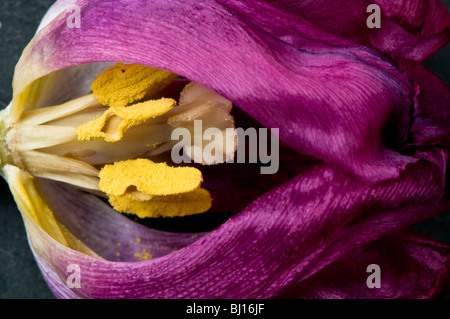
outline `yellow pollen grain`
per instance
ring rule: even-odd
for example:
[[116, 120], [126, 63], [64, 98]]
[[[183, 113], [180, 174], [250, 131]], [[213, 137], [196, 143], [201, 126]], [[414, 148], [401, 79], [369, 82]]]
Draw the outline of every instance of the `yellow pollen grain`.
[[198, 169], [191, 167], [171, 167], [164, 163], [155, 163], [150, 160], [142, 159], [127, 160], [104, 166], [100, 171], [99, 176], [100, 179], [99, 186], [101, 190], [110, 196], [118, 196], [123, 195], [131, 191], [133, 193], [140, 192], [150, 196], [144, 199], [149, 199], [153, 196], [178, 194], [192, 191], [199, 187], [202, 181], [202, 174]]
[[148, 250], [144, 248], [141, 252], [138, 252], [134, 254], [134, 258], [135, 257], [140, 260], [143, 261], [152, 259], [154, 257], [151, 254], [150, 250]]
[[117, 64], [101, 73], [93, 83], [91, 87], [95, 98], [102, 104], [108, 106], [126, 106], [149, 97], [159, 92], [175, 80], [177, 75], [167, 71], [135, 64], [131, 64], [117, 63]]
[[147, 201], [140, 201], [127, 194], [120, 196], [112, 196], [108, 199], [110, 203], [116, 211], [123, 213], [134, 214], [141, 218], [174, 217], [179, 217], [203, 213], [207, 211], [211, 208], [212, 203], [211, 194], [205, 189], [199, 188], [191, 192], [174, 195], [160, 196], [156, 196]]
[[99, 117], [87, 123], [85, 123], [77, 127], [76, 132], [79, 141], [104, 140], [108, 142], [116, 142], [122, 139], [125, 132], [132, 127], [137, 126], [153, 118], [155, 118], [164, 114], [171, 110], [176, 104], [176, 100], [165, 98], [157, 100], [151, 100], [125, 107], [112, 107], [107, 110]]

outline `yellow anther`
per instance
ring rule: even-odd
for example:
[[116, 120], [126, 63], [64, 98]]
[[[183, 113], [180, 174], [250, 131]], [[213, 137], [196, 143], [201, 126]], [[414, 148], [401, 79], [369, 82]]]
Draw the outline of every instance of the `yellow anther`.
[[163, 98], [158, 100], [151, 100], [140, 103], [135, 104], [127, 107], [111, 107], [111, 109], [118, 117], [131, 123], [135, 123], [139, 124], [144, 122], [148, 120], [162, 115], [169, 111], [176, 105], [176, 101], [172, 99], [167, 98]]
[[138, 101], [148, 98], [162, 90], [176, 79], [177, 75], [167, 71], [135, 64], [131, 64], [117, 63], [116, 65], [106, 70], [98, 76], [96, 80], [92, 83], [93, 96], [102, 104], [108, 106], [126, 106]]
[[164, 163], [156, 163], [146, 159], [137, 159], [118, 162], [110, 165], [105, 165], [101, 170], [99, 174], [100, 181], [99, 186], [101, 190], [110, 196], [119, 196], [127, 194], [139, 200], [145, 200], [160, 195], [171, 195], [190, 192], [198, 188], [203, 180], [201, 172], [197, 169], [192, 167], [171, 167]]
[[134, 214], [141, 218], [145, 218], [149, 217], [153, 218], [160, 217], [178, 217], [202, 213], [208, 211], [211, 207], [212, 198], [209, 192], [201, 187], [191, 192], [176, 195], [156, 196], [146, 201], [137, 200], [132, 196], [127, 194], [120, 196], [111, 196], [109, 199], [110, 204], [119, 212], [124, 213]]
[[172, 109], [176, 103], [173, 99], [163, 98], [159, 100], [151, 100], [126, 107], [112, 107], [104, 112], [103, 115], [96, 119], [81, 125], [77, 128], [76, 132], [80, 141], [98, 140], [102, 139], [108, 142], [115, 142], [121, 140], [125, 132], [130, 128], [141, 124], [151, 119], [164, 114]]

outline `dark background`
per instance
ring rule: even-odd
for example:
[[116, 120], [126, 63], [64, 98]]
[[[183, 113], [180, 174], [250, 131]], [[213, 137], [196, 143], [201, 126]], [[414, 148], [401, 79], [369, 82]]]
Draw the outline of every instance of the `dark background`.
[[[0, 183], [0, 299], [19, 298], [45, 299], [54, 297], [45, 282], [35, 262], [27, 241], [25, 229], [20, 215], [6, 183], [1, 178]], [[24, 48], [32, 37], [42, 17], [53, 2], [53, 0], [0, 0], [0, 108], [7, 106], [11, 100], [12, 92], [11, 86], [14, 68]], [[413, 227], [450, 245], [450, 211]], [[450, 84], [450, 45], [424, 64]], [[450, 9], [450, 0], [443, 1]]]

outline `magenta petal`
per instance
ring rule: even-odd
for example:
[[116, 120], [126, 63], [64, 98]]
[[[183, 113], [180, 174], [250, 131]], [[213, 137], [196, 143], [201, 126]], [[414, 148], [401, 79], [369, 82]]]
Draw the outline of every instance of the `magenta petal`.
[[40, 179], [39, 184], [45, 193], [49, 205], [59, 223], [65, 226], [73, 235], [101, 257], [113, 261], [139, 261], [145, 258], [157, 258], [171, 253], [193, 243], [207, 233], [178, 233], [161, 231], [149, 228], [137, 223], [118, 213], [107, 204], [95, 196], [84, 193], [76, 188], [62, 183]]
[[[434, 54], [450, 41], [450, 15], [445, 5], [440, 0], [376, 0], [372, 1], [356, 0], [308, 0], [304, 1], [288, 0], [266, 0], [270, 3], [294, 15], [299, 19], [306, 20], [317, 28], [330, 33], [338, 34], [373, 47], [394, 57], [422, 61]], [[370, 14], [365, 12], [370, 4], [380, 4], [382, 17], [380, 29], [370, 29], [366, 27], [366, 21]]]
[[415, 87], [414, 110], [414, 116], [410, 131], [410, 136], [408, 145], [439, 146], [450, 147], [450, 88], [437, 76], [418, 63], [407, 61], [399, 61], [399, 66], [413, 82]]
[[[448, 201], [441, 201], [443, 194], [443, 179], [442, 172], [448, 159], [444, 151], [427, 152], [428, 161], [423, 160], [409, 166], [396, 181], [386, 182], [376, 186], [367, 186], [326, 165], [319, 164], [258, 199], [246, 209], [212, 232], [204, 236], [194, 243], [173, 253], [153, 260], [141, 262], [114, 262], [96, 259], [76, 252], [60, 245], [38, 228], [39, 238], [33, 237], [32, 246], [41, 263], [54, 270], [63, 283], [68, 279], [67, 265], [78, 264], [81, 270], [81, 288], [71, 290], [80, 297], [99, 298], [266, 298], [275, 297], [283, 292], [285, 288], [306, 280], [331, 264], [355, 250], [379, 238], [450, 208]], [[69, 292], [57, 292], [63, 297]]]
[[54, 2], [54, 3], [47, 11], [45, 15], [42, 19], [40, 24], [38, 28], [38, 30], [42, 29], [44, 27], [56, 17], [61, 13], [70, 8], [71, 5], [75, 4], [78, 0], [58, 0]]
[[41, 258], [40, 255], [33, 251], [34, 256], [36, 260], [38, 266], [47, 284], [50, 288], [56, 298], [65, 299], [81, 299], [75, 292], [68, 288], [67, 284], [68, 283], [60, 279], [54, 269], [50, 267], [50, 264]]
[[379, 4], [382, 8], [384, 14], [399, 25], [403, 26], [407, 30], [412, 34], [417, 35], [420, 37], [427, 37], [440, 34], [441, 33], [446, 35], [448, 40], [450, 28], [450, 14], [445, 4], [439, 0], [375, 0], [374, 2]]
[[[340, 298], [379, 299], [430, 298], [437, 297], [443, 292], [450, 288], [450, 247], [444, 244], [415, 232], [408, 231], [386, 236], [372, 243], [366, 247], [362, 247], [345, 256], [298, 285], [290, 287], [278, 297], [282, 298]], [[367, 284], [367, 280], [374, 270], [366, 271], [369, 265], [379, 266], [380, 272], [380, 288], [373, 287], [369, 288]]]

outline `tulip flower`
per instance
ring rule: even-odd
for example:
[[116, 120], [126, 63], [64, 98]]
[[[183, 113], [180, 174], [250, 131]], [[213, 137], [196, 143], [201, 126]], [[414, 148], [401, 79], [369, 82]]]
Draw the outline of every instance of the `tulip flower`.
[[[409, 229], [411, 225], [450, 209], [446, 180], [450, 141], [450, 91], [446, 84], [420, 64], [450, 41], [450, 14], [438, 0], [262, 1], [228, 0], [182, 1], [60, 0], [50, 9], [16, 66], [11, 104], [1, 114], [1, 167], [23, 218], [32, 251], [51, 290], [59, 298], [431, 298], [449, 291], [450, 246]], [[231, 164], [235, 148], [223, 148], [222, 161], [176, 166], [165, 160], [175, 144], [169, 137], [174, 128], [192, 129], [195, 118], [202, 119], [205, 128], [232, 129], [239, 126], [279, 129], [280, 149], [280, 171], [266, 176], [249, 163]], [[224, 222], [199, 231], [183, 232], [151, 227], [154, 220], [174, 221], [212, 215], [224, 217]], [[381, 6], [381, 28], [368, 28], [366, 8], [373, 2]], [[80, 8], [80, 27], [69, 27], [67, 22], [73, 12], [66, 9], [74, 3]], [[374, 265], [381, 270], [381, 279], [371, 287], [368, 270]], [[197, 145], [185, 145], [185, 151], [193, 158]]]

